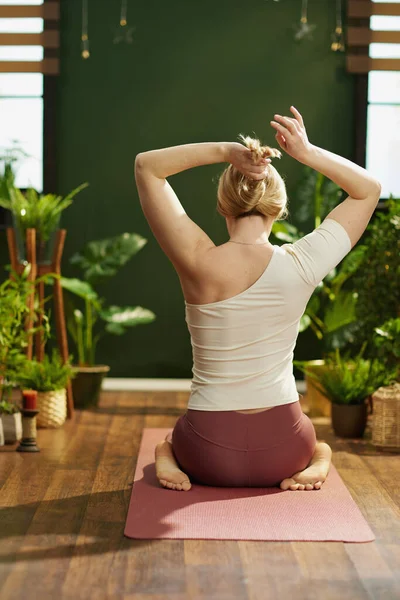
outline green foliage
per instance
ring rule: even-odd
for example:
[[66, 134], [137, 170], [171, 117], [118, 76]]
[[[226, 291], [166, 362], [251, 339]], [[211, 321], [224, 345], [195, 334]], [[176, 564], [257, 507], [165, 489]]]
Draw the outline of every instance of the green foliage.
[[70, 378], [74, 377], [74, 373], [70, 358], [65, 364], [58, 351], [54, 350], [53, 351], [50, 359], [47, 354], [42, 362], [25, 359], [18, 372], [16, 378], [18, 383], [22, 388], [35, 390], [39, 392], [44, 392], [60, 390], [65, 388]]
[[8, 182], [7, 186], [8, 192], [8, 196], [0, 196], [0, 206], [11, 211], [14, 217], [16, 225], [23, 239], [28, 228], [35, 228], [41, 242], [47, 242], [52, 234], [58, 227], [62, 211], [72, 204], [73, 198], [83, 189], [87, 187], [87, 182], [81, 185], [75, 189], [63, 199], [62, 196], [58, 196], [54, 194], [39, 195], [33, 188], [29, 188], [25, 195], [17, 188], [16, 188]]
[[[384, 322], [399, 316], [400, 298], [400, 199], [391, 198], [387, 201], [387, 211], [377, 211], [367, 227], [365, 244], [366, 248], [362, 261], [353, 277], [352, 284], [358, 295], [356, 310], [356, 316], [359, 323], [357, 342], [360, 346], [367, 337], [370, 341], [376, 327], [380, 327]], [[375, 347], [371, 343], [370, 352], [374, 351]]]
[[134, 233], [126, 233], [111, 238], [89, 242], [82, 252], [75, 254], [70, 260], [71, 264], [77, 265], [82, 270], [84, 279], [91, 285], [101, 284], [111, 278], [138, 252], [142, 249], [147, 242], [146, 238]]
[[14, 403], [6, 400], [2, 400], [1, 402], [0, 400], [0, 414], [14, 414], [20, 412], [20, 408]]
[[[47, 317], [44, 313], [43, 308], [36, 305], [33, 316], [33, 325], [30, 329], [26, 329], [25, 324], [29, 313], [28, 304], [28, 299], [34, 290], [34, 284], [28, 279], [31, 265], [27, 265], [22, 274], [11, 273], [12, 277], [4, 281], [0, 286], [0, 375], [3, 380], [1, 391], [1, 398], [4, 399], [10, 396], [12, 385], [19, 368], [25, 359], [25, 354], [28, 343], [29, 337], [39, 330], [43, 331], [46, 337], [49, 333], [49, 325]], [[42, 325], [38, 325], [39, 315], [42, 319]]]
[[379, 327], [374, 328], [374, 333], [372, 341], [377, 351], [377, 355], [384, 363], [390, 367], [398, 367], [400, 372], [400, 317], [396, 318], [390, 319], [384, 323]]
[[61, 278], [61, 286], [83, 302], [83, 311], [70, 298], [66, 298], [67, 329], [76, 346], [79, 366], [94, 365], [97, 346], [98, 342], [105, 333], [122, 335], [128, 328], [149, 323], [156, 318], [153, 312], [140, 306], [131, 307], [105, 306], [105, 301], [92, 286], [107, 281], [116, 274], [148, 241], [136, 234], [125, 233], [109, 239], [90, 242], [81, 252], [74, 255], [71, 259], [72, 263], [80, 267], [83, 273], [83, 281], [75, 278]]
[[314, 386], [333, 403], [340, 404], [359, 404], [364, 402], [366, 398], [376, 391], [380, 386], [387, 386], [397, 380], [398, 368], [390, 369], [378, 359], [363, 359], [362, 355], [366, 347], [366, 341], [357, 356], [353, 359], [347, 355], [342, 357], [338, 348], [325, 358], [325, 367], [314, 371], [307, 366], [307, 361], [293, 361], [296, 366], [314, 380]]

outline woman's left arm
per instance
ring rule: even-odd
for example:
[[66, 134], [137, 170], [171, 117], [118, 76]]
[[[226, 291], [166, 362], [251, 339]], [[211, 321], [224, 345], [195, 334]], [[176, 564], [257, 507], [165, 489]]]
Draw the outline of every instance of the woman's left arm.
[[232, 144], [221, 142], [202, 142], [182, 145], [149, 151], [137, 155], [135, 163], [136, 170], [145, 169], [156, 177], [163, 179], [188, 169], [204, 165], [225, 162], [229, 162]]
[[201, 228], [189, 218], [173, 189], [166, 178], [182, 171], [198, 166], [223, 162], [230, 162], [244, 173], [261, 180], [265, 175], [265, 161], [257, 166], [253, 164], [251, 153], [244, 145], [234, 142], [207, 142], [203, 143], [190, 144], [155, 150], [138, 154], [135, 161], [135, 178], [142, 208], [150, 227], [160, 246], [175, 267], [179, 275], [196, 280], [204, 263], [203, 256], [216, 245]]

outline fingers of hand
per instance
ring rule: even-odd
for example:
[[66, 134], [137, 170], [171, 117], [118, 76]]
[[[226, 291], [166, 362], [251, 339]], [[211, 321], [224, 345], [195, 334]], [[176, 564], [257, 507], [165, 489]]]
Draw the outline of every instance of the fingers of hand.
[[283, 125], [294, 135], [299, 132], [299, 125], [296, 119], [291, 118], [277, 114], [275, 115], [274, 116], [275, 120], [282, 124]]
[[302, 116], [298, 110], [293, 106], [291, 106], [290, 109], [295, 116], [296, 119], [299, 124], [303, 127], [304, 127], [304, 124]]

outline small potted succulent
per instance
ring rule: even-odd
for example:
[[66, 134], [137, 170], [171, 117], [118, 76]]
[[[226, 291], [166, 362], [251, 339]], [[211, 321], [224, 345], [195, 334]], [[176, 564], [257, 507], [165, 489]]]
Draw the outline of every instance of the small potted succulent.
[[318, 372], [309, 370], [306, 365], [297, 365], [314, 380], [314, 384], [321, 394], [325, 395], [331, 403], [332, 424], [335, 434], [341, 437], [358, 438], [363, 437], [367, 421], [369, 404], [372, 413], [372, 394], [381, 386], [389, 385], [397, 379], [398, 366], [390, 368], [379, 359], [366, 359], [362, 358], [367, 342], [365, 342], [356, 358], [342, 357], [338, 348], [332, 353], [328, 355], [325, 361], [325, 369]]
[[[82, 251], [71, 258], [71, 263], [79, 267], [83, 275], [83, 280], [61, 277], [61, 286], [75, 296], [75, 303], [70, 296], [66, 298], [67, 320], [68, 331], [76, 347], [78, 362], [76, 366], [76, 376], [72, 382], [74, 403], [77, 408], [88, 408], [98, 404], [102, 381], [110, 369], [109, 365], [104, 365], [96, 363], [96, 352], [98, 341], [106, 334], [123, 335], [128, 328], [153, 322], [156, 315], [151, 311], [140, 306], [106, 306], [105, 301], [94, 288], [110, 280], [148, 241], [136, 233], [125, 233], [112, 238], [90, 242]], [[80, 302], [81, 309], [76, 302]]]
[[54, 349], [50, 357], [46, 354], [43, 361], [39, 362], [35, 360], [26, 360], [20, 369], [16, 377], [18, 383], [22, 388], [37, 391], [37, 407], [39, 411], [37, 418], [37, 426], [47, 428], [58, 428], [65, 422], [67, 414], [66, 391], [66, 387], [69, 379], [75, 375], [70, 360], [64, 363], [58, 351]]
[[3, 443], [13, 443], [20, 440], [22, 437], [22, 422], [20, 408], [14, 402], [10, 402], [6, 400], [2, 400], [0, 403], [0, 415], [4, 438]]

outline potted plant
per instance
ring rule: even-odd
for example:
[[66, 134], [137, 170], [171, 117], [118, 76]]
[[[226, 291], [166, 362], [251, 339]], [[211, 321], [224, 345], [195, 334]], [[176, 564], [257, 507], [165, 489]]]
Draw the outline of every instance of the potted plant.
[[314, 384], [321, 393], [326, 396], [331, 403], [332, 424], [335, 434], [341, 437], [359, 438], [363, 436], [367, 422], [368, 410], [367, 400], [372, 410], [372, 403], [371, 396], [379, 387], [391, 384], [397, 377], [398, 367], [390, 369], [378, 359], [367, 359], [361, 358], [368, 342], [365, 342], [356, 358], [342, 357], [338, 348], [332, 353], [328, 355], [325, 361], [325, 369], [318, 372], [308, 369], [307, 364], [298, 365], [314, 380]]
[[89, 183], [84, 183], [72, 191], [64, 198], [54, 194], [38, 194], [33, 188], [29, 188], [24, 195], [20, 189], [15, 187], [10, 165], [7, 165], [0, 189], [0, 206], [11, 211], [16, 234], [19, 261], [23, 263], [26, 259], [25, 245], [26, 230], [30, 228], [36, 229], [36, 255], [38, 264], [50, 264], [52, 256], [55, 234], [59, 226], [62, 211], [72, 204], [73, 198], [82, 190], [87, 187]]
[[[43, 331], [46, 338], [49, 333], [49, 323], [43, 307], [36, 302], [33, 313], [29, 315], [28, 300], [34, 290], [34, 284], [28, 279], [30, 271], [29, 263], [20, 275], [14, 272], [11, 273], [12, 277], [4, 281], [0, 286], [0, 400], [9, 400], [13, 390], [16, 375], [25, 358], [29, 337], [39, 330]], [[32, 327], [26, 328], [26, 322], [28, 315], [32, 317]], [[42, 323], [38, 326], [39, 317]], [[42, 281], [41, 277], [36, 281]]]
[[156, 315], [151, 311], [140, 306], [121, 307], [113, 305], [107, 307], [105, 299], [101, 297], [95, 288], [111, 279], [148, 241], [136, 233], [125, 233], [112, 238], [89, 242], [82, 251], [71, 258], [71, 263], [79, 267], [82, 273], [82, 280], [62, 277], [61, 284], [64, 289], [73, 294], [81, 305], [67, 300], [67, 328], [76, 348], [78, 359], [76, 370], [76, 376], [72, 382], [74, 402], [79, 409], [97, 405], [102, 382], [110, 367], [106, 365], [99, 365], [96, 360], [96, 351], [99, 340], [106, 334], [122, 335], [128, 328], [154, 321]]
[[37, 391], [37, 407], [39, 411], [37, 418], [37, 427], [58, 428], [65, 422], [67, 414], [66, 391], [68, 380], [74, 376], [74, 372], [70, 360], [64, 363], [58, 351], [54, 349], [51, 354], [51, 358], [46, 354], [43, 361], [39, 362], [35, 360], [26, 360], [22, 364], [16, 377], [18, 384], [23, 388]]
[[374, 334], [372, 340], [374, 347], [375, 345], [377, 357], [390, 368], [398, 368], [399, 371], [397, 379], [399, 378], [400, 374], [400, 317], [389, 319], [379, 327], [374, 328]]
[[14, 403], [3, 399], [0, 403], [0, 417], [4, 436], [3, 443], [13, 443], [20, 440], [22, 437], [22, 422], [20, 408]]

